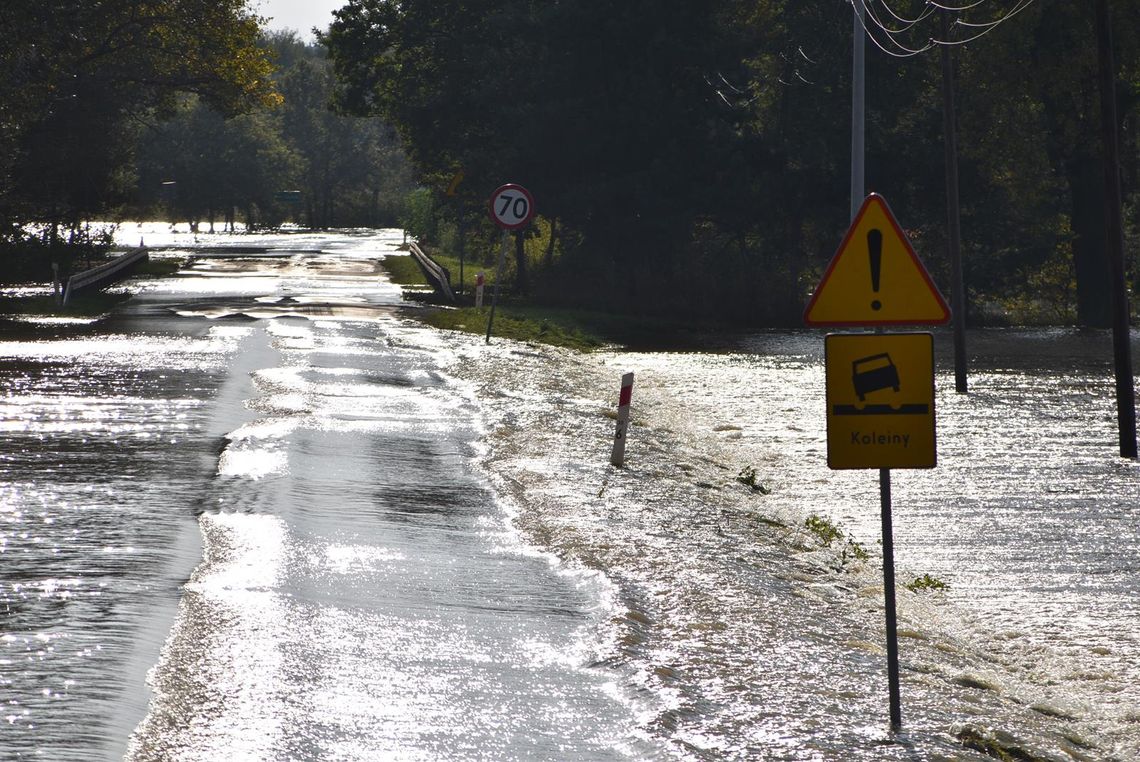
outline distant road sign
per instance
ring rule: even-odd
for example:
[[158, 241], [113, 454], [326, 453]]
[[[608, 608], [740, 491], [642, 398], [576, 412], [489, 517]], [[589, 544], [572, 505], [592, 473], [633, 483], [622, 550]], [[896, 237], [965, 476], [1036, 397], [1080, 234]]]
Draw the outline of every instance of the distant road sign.
[[950, 311], [926, 269], [913, 249], [884, 199], [876, 194], [869, 194], [857, 214], [837, 252], [831, 261], [804, 313], [805, 324], [816, 326], [870, 326], [924, 324], [942, 324], [950, 319]]
[[828, 464], [833, 469], [882, 468], [930, 468], [936, 466], [933, 336], [929, 333], [903, 334], [831, 334], [825, 338]]
[[464, 173], [462, 168], [454, 173], [445, 192], [448, 197], [452, 197], [456, 195], [459, 186], [462, 182], [464, 178]]
[[302, 191], [298, 190], [285, 190], [278, 191], [273, 195], [276, 201], [291, 205], [297, 206], [302, 203]]
[[498, 226], [506, 230], [512, 230], [522, 228], [530, 221], [534, 214], [534, 200], [530, 193], [523, 187], [517, 184], [509, 183], [498, 188], [492, 195], [490, 201], [490, 213], [493, 220]]

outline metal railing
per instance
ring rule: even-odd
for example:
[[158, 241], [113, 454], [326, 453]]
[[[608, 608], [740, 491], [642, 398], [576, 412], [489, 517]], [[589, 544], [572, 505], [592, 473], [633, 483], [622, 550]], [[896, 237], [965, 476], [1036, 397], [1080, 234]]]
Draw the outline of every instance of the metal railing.
[[62, 304], [67, 305], [72, 295], [76, 292], [84, 289], [100, 287], [120, 279], [122, 271], [148, 259], [147, 248], [139, 247], [111, 261], [88, 270], [74, 274], [69, 277], [63, 290], [62, 299]]
[[451, 303], [456, 303], [456, 297], [450, 286], [450, 274], [448, 270], [437, 263], [424, 253], [415, 241], [408, 241], [409, 249], [433, 289], [440, 293]]

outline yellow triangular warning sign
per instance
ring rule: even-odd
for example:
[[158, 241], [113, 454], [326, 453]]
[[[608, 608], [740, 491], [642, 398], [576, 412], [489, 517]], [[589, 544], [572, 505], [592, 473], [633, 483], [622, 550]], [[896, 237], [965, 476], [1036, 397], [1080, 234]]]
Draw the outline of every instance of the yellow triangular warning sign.
[[870, 326], [904, 324], [943, 324], [951, 318], [949, 308], [882, 197], [872, 192], [865, 200], [822, 278], [804, 313], [805, 324], [816, 326]]

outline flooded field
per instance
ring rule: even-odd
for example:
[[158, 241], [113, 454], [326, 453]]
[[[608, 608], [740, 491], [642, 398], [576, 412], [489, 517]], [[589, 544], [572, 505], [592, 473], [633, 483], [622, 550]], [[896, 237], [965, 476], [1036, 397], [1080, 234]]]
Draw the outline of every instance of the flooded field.
[[[1118, 458], [1108, 336], [1070, 331], [974, 333], [973, 394], [956, 395], [944, 369], [938, 377], [939, 466], [932, 470], [892, 472], [896, 560], [898, 568], [904, 733], [888, 739], [877, 471], [829, 471], [825, 463], [822, 335], [803, 332], [708, 340], [718, 353], [604, 353], [570, 361], [551, 352], [493, 363], [482, 350], [472, 357], [500, 422], [490, 469], [521, 502], [519, 524], [535, 542], [605, 572], [630, 594], [619, 662], [637, 666], [642, 682], [673, 701], [657, 718], [677, 745], [706, 758], [969, 758], [961, 739], [993, 739], [1044, 758], [1128, 759], [1137, 756], [1140, 642], [1133, 629], [1140, 536], [1132, 514], [1140, 482], [1136, 462]], [[615, 401], [621, 372], [637, 373], [627, 468], [614, 472], [606, 461], [613, 426], [603, 414]], [[929, 575], [948, 589], [911, 591], [901, 586]], [[948, 335], [935, 337], [941, 368], [951, 368]]]

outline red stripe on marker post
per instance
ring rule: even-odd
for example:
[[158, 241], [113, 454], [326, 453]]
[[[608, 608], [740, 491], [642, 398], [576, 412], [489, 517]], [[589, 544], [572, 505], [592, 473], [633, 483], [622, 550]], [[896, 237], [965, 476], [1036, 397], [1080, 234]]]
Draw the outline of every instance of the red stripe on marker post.
[[632, 374], [628, 374], [629, 383], [627, 384], [624, 377], [623, 380], [623, 384], [621, 388], [619, 400], [619, 406], [627, 406], [631, 404], [632, 392]]
[[611, 455], [611, 464], [618, 467], [623, 466], [626, 440], [630, 416], [630, 408], [634, 376], [633, 372], [624, 374], [622, 378], [613, 451]]

